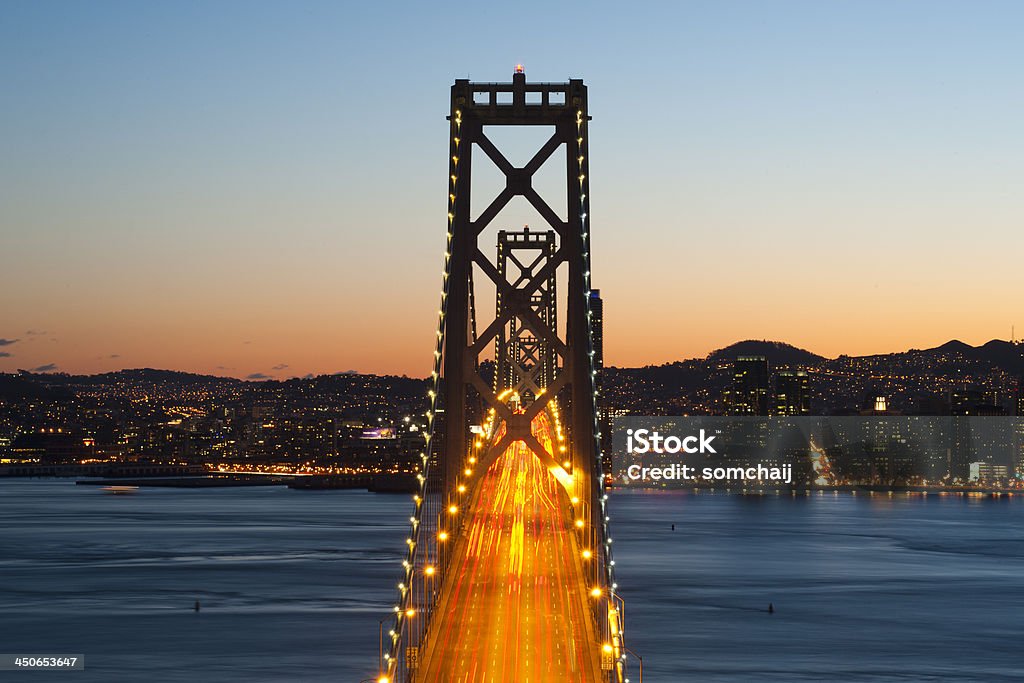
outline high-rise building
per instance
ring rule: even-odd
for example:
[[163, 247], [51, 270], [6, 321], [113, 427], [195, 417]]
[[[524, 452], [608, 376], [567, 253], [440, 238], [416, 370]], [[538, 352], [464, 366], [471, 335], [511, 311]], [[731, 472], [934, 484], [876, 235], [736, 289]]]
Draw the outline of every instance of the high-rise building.
[[594, 357], [594, 364], [599, 380], [603, 369], [603, 301], [600, 295], [600, 289], [591, 289], [590, 294], [591, 328]]
[[606, 400], [603, 394], [603, 303], [599, 289], [590, 289], [589, 296], [592, 346], [594, 369], [597, 373], [595, 377], [595, 388], [600, 392], [596, 404], [602, 453], [602, 471], [607, 474], [611, 472], [612, 460], [611, 421]]
[[981, 391], [965, 388], [957, 388], [949, 392], [950, 411], [952, 416], [950, 433], [951, 439], [949, 461], [949, 478], [965, 483], [970, 477], [970, 464], [974, 459], [974, 450], [972, 441], [971, 424], [967, 416], [978, 415], [977, 407], [982, 404], [983, 396]]
[[734, 370], [732, 384], [725, 394], [725, 404], [729, 414], [738, 415], [769, 415], [769, 369], [767, 359], [763, 356], [739, 356], [734, 363]]
[[952, 415], [976, 416], [984, 413], [982, 408], [988, 405], [984, 392], [979, 389], [963, 388], [958, 388], [950, 391], [949, 395], [950, 411]]
[[775, 401], [774, 410], [776, 415], [794, 416], [810, 414], [810, 398], [809, 377], [806, 371], [779, 371], [775, 378]]

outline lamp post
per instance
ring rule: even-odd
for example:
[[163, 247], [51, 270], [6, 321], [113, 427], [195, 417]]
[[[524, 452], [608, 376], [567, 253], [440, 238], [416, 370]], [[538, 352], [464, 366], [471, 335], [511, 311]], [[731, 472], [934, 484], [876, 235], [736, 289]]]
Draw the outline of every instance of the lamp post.
[[639, 666], [639, 683], [643, 683], [643, 662], [642, 657], [635, 652], [629, 648], [623, 645], [623, 650], [630, 654], [638, 660]]

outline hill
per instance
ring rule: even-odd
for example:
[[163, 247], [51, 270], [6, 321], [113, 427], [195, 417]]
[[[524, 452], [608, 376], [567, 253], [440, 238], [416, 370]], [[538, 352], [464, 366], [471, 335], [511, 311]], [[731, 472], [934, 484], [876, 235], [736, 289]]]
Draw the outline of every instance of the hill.
[[783, 342], [762, 340], [744, 340], [712, 352], [706, 358], [711, 361], [732, 361], [741, 356], [764, 356], [772, 367], [783, 365], [814, 365], [826, 360], [824, 357]]

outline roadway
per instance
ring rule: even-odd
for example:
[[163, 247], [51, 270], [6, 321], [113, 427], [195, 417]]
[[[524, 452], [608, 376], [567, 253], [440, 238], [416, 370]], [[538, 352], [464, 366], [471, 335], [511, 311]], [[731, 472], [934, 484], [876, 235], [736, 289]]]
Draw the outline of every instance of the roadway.
[[[483, 475], [454, 552], [422, 651], [416, 681], [423, 683], [500, 683], [591, 682], [600, 680], [599, 644], [590, 612], [581, 556], [568, 494], [522, 441], [512, 444]], [[551, 425], [543, 412], [534, 422], [533, 431], [547, 448], [552, 448]]]

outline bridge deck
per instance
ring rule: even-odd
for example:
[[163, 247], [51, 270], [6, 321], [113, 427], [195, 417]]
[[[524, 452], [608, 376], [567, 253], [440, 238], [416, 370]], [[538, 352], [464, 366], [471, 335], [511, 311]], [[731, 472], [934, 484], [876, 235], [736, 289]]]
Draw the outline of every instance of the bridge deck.
[[[489, 683], [591, 682], [600, 680], [599, 644], [590, 612], [579, 544], [573, 529], [573, 517], [568, 495], [523, 442], [513, 443], [484, 475], [442, 586], [442, 593], [422, 653], [416, 682]], [[549, 449], [551, 441], [550, 425], [543, 413], [534, 423], [534, 432]]]

